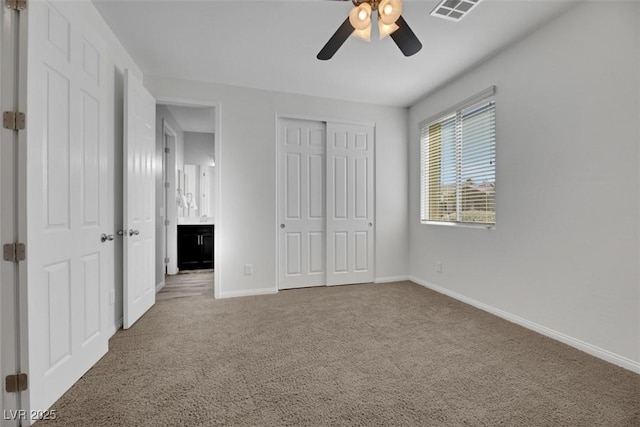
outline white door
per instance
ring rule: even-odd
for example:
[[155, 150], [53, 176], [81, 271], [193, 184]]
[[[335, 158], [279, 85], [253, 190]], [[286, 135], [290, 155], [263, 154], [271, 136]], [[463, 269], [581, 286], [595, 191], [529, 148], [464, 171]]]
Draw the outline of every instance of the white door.
[[370, 282], [374, 280], [374, 160], [374, 150], [373, 127], [367, 126], [327, 123], [327, 190], [326, 194], [327, 204], [327, 226], [326, 230], [327, 260], [327, 285], [334, 285]]
[[114, 207], [107, 205], [106, 192], [107, 153], [106, 122], [106, 49], [103, 43], [75, 12], [73, 6], [65, 2], [29, 1], [27, 68], [26, 172], [27, 180], [27, 239], [28, 371], [29, 376], [28, 409], [45, 410], [106, 353], [108, 336], [103, 314], [107, 308], [105, 298], [105, 255], [113, 241], [101, 241], [101, 233], [112, 234], [113, 230], [106, 229], [105, 212]]
[[124, 132], [124, 163], [123, 168], [124, 176], [123, 183], [124, 197], [123, 210], [124, 219], [123, 304], [123, 328], [130, 328], [155, 302], [155, 108], [155, 100], [137, 79], [129, 71], [125, 69]]
[[279, 217], [281, 221], [279, 231], [279, 288], [283, 289], [325, 285], [325, 239], [324, 235], [325, 219], [324, 185], [325, 161], [325, 124], [321, 122], [287, 119], [280, 119], [278, 132], [279, 146]]
[[279, 160], [278, 176], [279, 252], [279, 289], [298, 288], [312, 286], [348, 284], [370, 282], [374, 280], [374, 160], [374, 132], [372, 126], [352, 125], [290, 119], [280, 119], [278, 128]]

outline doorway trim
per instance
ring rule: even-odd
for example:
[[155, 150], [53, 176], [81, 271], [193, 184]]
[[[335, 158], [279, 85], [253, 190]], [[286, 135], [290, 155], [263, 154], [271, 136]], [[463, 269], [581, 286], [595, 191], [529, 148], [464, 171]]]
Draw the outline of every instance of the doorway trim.
[[[175, 203], [175, 196], [171, 199], [169, 190], [177, 187], [177, 180], [175, 171], [175, 167], [177, 144], [177, 134], [171, 127], [166, 120], [163, 120], [162, 128], [163, 146], [163, 151], [168, 148], [169, 152], [163, 152], [163, 165], [170, 164], [174, 164], [174, 174], [167, 174], [167, 170], [163, 170], [163, 182], [169, 182], [169, 188], [163, 188], [164, 210], [163, 222], [170, 218], [177, 218], [177, 209]], [[164, 224], [165, 240], [162, 242], [165, 246], [163, 253], [165, 258], [169, 258], [169, 262], [165, 264], [165, 274], [173, 275], [178, 273], [177, 260], [177, 220], [170, 221], [168, 225]], [[169, 202], [173, 199], [174, 203]]]
[[222, 103], [217, 101], [205, 101], [187, 98], [173, 97], [163, 97], [161, 96], [156, 98], [156, 105], [169, 105], [206, 108], [213, 108], [215, 117], [215, 139], [214, 150], [215, 166], [214, 170], [215, 184], [215, 205], [214, 209], [215, 215], [214, 242], [214, 298], [219, 299], [221, 294], [222, 284], [222, 258], [220, 250], [223, 246], [224, 239], [222, 223], [223, 225], [223, 219], [221, 206], [222, 192], [222, 150], [223, 136], [221, 131]]
[[[9, 393], [5, 390], [4, 383], [5, 376], [22, 372], [28, 374], [28, 345], [27, 314], [26, 261], [16, 262], [0, 260], [0, 281], [3, 285], [0, 290], [0, 338], [3, 344], [0, 356], [0, 378], [3, 384], [0, 399], [0, 406], [4, 422], [9, 426], [17, 426], [21, 422], [18, 411], [29, 408], [28, 393], [23, 392]], [[0, 245], [15, 243], [26, 243], [26, 130], [17, 131], [1, 128], [0, 147], [1, 174], [0, 183]], [[3, 7], [0, 26], [1, 35], [0, 54], [0, 82], [2, 95], [0, 106], [2, 111], [13, 111], [26, 112], [26, 54], [27, 50], [26, 25], [27, 14]]]
[[280, 119], [289, 119], [302, 120], [322, 122], [329, 123], [342, 124], [364, 126], [368, 126], [373, 127], [375, 132], [376, 126], [376, 121], [367, 121], [351, 120], [342, 118], [338, 118], [326, 116], [318, 116], [302, 114], [276, 113], [276, 126]]

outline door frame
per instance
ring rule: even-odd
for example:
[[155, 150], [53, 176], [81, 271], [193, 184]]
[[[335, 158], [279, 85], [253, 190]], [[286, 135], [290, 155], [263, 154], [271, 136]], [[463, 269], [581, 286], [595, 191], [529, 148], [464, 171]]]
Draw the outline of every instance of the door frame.
[[[169, 190], [177, 187], [177, 180], [175, 171], [177, 143], [177, 134], [171, 127], [166, 120], [163, 120], [162, 127], [163, 147], [169, 149], [169, 153], [163, 152], [164, 166], [173, 165], [174, 174], [167, 174], [167, 171], [163, 169], [163, 182], [169, 182], [170, 188], [164, 188], [164, 221], [168, 218], [177, 218], [177, 209], [174, 203], [169, 203], [170, 199], [175, 201], [175, 197], [171, 198], [169, 195]], [[165, 266], [165, 274], [173, 275], [178, 273], [177, 260], [177, 220], [174, 219], [169, 225], [164, 225], [164, 258], [169, 257], [169, 262]]]
[[[1, 379], [4, 384], [4, 376], [11, 373], [28, 372], [27, 317], [26, 262], [14, 263], [0, 260], [0, 330], [0, 338], [3, 343], [14, 344], [3, 346], [0, 362]], [[26, 243], [26, 132], [22, 131], [15, 132], [1, 128], [0, 133], [0, 148], [2, 163], [2, 177], [0, 181], [0, 245], [17, 242]], [[26, 110], [26, 79], [19, 76], [26, 76], [26, 55], [27, 51], [26, 26], [26, 14], [2, 7], [0, 30], [2, 32], [0, 48], [0, 73], [1, 111], [15, 110], [23, 112]], [[27, 393], [7, 393], [2, 385], [1, 405], [3, 420], [7, 410], [18, 411], [29, 408]], [[21, 412], [13, 412], [15, 420], [4, 420], [9, 425], [18, 425], [20, 419], [27, 421]]]
[[[275, 153], [275, 185], [276, 189], [275, 218], [274, 229], [276, 230], [275, 251], [276, 291], [280, 290], [280, 258], [281, 254], [280, 241], [278, 234], [281, 221], [279, 209], [279, 203], [281, 195], [279, 188], [279, 178], [280, 168], [282, 167], [280, 159], [281, 149], [279, 142], [279, 121], [288, 119], [321, 122], [325, 124], [330, 123], [372, 127], [374, 144], [373, 155], [373, 184], [374, 192], [373, 213], [374, 217], [373, 238], [373, 256], [374, 262], [373, 269], [375, 282], [377, 263], [377, 198], [376, 165], [376, 125], [375, 121], [362, 121], [331, 117], [327, 116], [320, 116], [292, 113], [275, 112], [275, 142], [276, 146]], [[325, 214], [325, 232], [327, 218]], [[325, 267], [326, 265], [326, 255], [325, 257]]]
[[[205, 101], [188, 98], [160, 96], [156, 98], [156, 105], [169, 105], [204, 108], [213, 108], [215, 117], [214, 131], [215, 133], [214, 156], [215, 160], [214, 175], [215, 181], [214, 189], [215, 193], [214, 198], [215, 205], [214, 212], [215, 221], [214, 236], [214, 298], [219, 299], [221, 294], [222, 284], [223, 283], [222, 276], [223, 265], [221, 253], [221, 248], [223, 247], [224, 237], [222, 224], [223, 220], [221, 205], [222, 195], [222, 182], [221, 177], [222, 163], [222, 152], [223, 136], [221, 131], [222, 103], [217, 101]], [[177, 254], [177, 245], [176, 247], [176, 256]]]

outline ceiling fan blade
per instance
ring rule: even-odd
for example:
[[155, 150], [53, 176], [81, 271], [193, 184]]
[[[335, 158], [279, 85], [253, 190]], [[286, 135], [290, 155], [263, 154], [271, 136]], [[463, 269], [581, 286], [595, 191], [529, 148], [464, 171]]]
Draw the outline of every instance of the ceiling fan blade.
[[390, 34], [391, 37], [405, 56], [411, 56], [421, 50], [422, 44], [408, 25], [402, 16], [400, 16], [396, 23], [400, 28]]
[[317, 59], [322, 60], [327, 60], [333, 57], [333, 56], [342, 45], [353, 32], [355, 29], [351, 24], [348, 17], [347, 18], [329, 40], [317, 55]]

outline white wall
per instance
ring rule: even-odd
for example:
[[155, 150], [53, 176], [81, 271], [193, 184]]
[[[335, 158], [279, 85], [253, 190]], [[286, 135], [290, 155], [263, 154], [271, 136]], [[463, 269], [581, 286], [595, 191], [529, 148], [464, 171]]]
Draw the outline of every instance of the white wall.
[[[219, 254], [222, 296], [275, 291], [277, 284], [276, 271], [276, 131], [277, 115], [296, 114], [319, 118], [332, 118], [376, 123], [376, 234], [376, 273], [378, 278], [405, 277], [407, 270], [407, 109], [352, 103], [327, 99], [249, 89], [217, 84], [179, 80], [147, 75], [144, 83], [155, 97], [168, 99], [175, 98], [220, 103], [221, 133], [216, 135], [216, 144], [220, 144], [221, 158], [216, 158], [216, 166], [221, 171], [221, 217], [216, 219], [216, 235], [221, 243]], [[254, 275], [246, 277], [243, 273], [244, 264], [254, 264]]]
[[189, 132], [185, 132], [184, 164], [189, 164], [202, 165], [211, 166], [214, 154], [214, 133]]
[[[416, 280], [490, 309], [501, 310], [503, 315], [631, 369], [640, 371], [640, 312], [638, 171], [639, 159], [640, 3], [585, 2], [525, 39], [410, 108], [410, 275]], [[419, 122], [492, 85], [497, 85], [497, 224], [495, 230], [461, 228], [419, 224]], [[443, 261], [443, 273], [436, 273], [436, 261]]]

